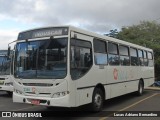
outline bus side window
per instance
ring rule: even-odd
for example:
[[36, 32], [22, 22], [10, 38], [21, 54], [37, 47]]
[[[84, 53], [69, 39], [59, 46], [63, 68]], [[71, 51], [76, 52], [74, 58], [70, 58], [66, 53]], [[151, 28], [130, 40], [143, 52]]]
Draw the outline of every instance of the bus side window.
[[125, 66], [129, 66], [130, 64], [129, 52], [129, 48], [126, 46], [120, 45], [119, 47], [120, 59], [121, 65]]
[[139, 64], [138, 56], [137, 51], [138, 50], [134, 48], [130, 48], [130, 51], [131, 63], [132, 66], [138, 66]]
[[92, 65], [93, 64], [92, 59], [92, 50], [91, 43], [86, 41], [72, 39], [71, 42], [71, 54], [70, 52], [71, 56], [70, 54], [71, 59], [70, 57], [71, 61], [70, 63], [71, 71], [71, 78], [74, 80], [78, 79], [83, 76], [88, 72]]
[[93, 42], [94, 46], [94, 50], [95, 54], [94, 52], [95, 64], [98, 65], [104, 65], [108, 64], [107, 51], [107, 43], [104, 41], [96, 39], [95, 38]]
[[118, 44], [113, 43], [109, 42], [108, 45], [108, 60], [110, 65], [119, 65], [120, 64], [119, 57], [118, 48]]
[[138, 50], [139, 63], [141, 67], [142, 66], [144, 65], [144, 59], [143, 50]]
[[150, 52], [148, 52], [148, 66], [152, 67], [153, 65], [153, 54]]
[[144, 51], [144, 66], [148, 66], [148, 60], [147, 55], [147, 51]]

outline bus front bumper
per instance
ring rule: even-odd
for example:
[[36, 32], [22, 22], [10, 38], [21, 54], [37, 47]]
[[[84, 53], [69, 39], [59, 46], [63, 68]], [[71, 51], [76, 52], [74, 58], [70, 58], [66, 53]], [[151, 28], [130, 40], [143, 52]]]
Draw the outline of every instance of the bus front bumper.
[[13, 93], [13, 102], [24, 103], [38, 105], [48, 106], [63, 107], [71, 107], [70, 104], [69, 95], [66, 95], [62, 97], [54, 98], [43, 97], [35, 96], [26, 96], [21, 94], [21, 95], [14, 92]]
[[8, 91], [13, 92], [13, 86], [7, 86], [3, 85], [1, 86], [0, 87], [0, 91]]

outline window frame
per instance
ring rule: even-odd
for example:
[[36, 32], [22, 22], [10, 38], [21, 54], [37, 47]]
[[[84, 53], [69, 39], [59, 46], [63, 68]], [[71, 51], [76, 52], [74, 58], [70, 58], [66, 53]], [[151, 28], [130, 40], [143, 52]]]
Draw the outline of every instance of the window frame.
[[[109, 41], [108, 44], [108, 48], [107, 46], [108, 50], [108, 54], [117, 55], [119, 55], [119, 44], [114, 42]], [[117, 47], [117, 54], [110, 52], [109, 51], [109, 45], [110, 43], [116, 45]]]
[[[154, 66], [153, 53], [154, 52], [147, 51], [148, 63], [148, 67], [153, 67]], [[152, 65], [150, 65], [150, 61], [152, 61]], [[151, 59], [149, 55], [149, 53], [151, 55]]]
[[[96, 38], [94, 39], [93, 40], [94, 53], [106, 53], [107, 55], [108, 51], [108, 46], [107, 48], [108, 44], [106, 41]], [[100, 51], [96, 51], [95, 48], [96, 48], [94, 42], [95, 44], [95, 41], [103, 42], [105, 45], [105, 52]], [[99, 47], [100, 47], [100, 46], [99, 45]]]
[[[108, 64], [111, 66], [120, 66], [120, 59], [119, 50], [119, 43], [114, 42], [110, 41], [109, 40], [107, 45], [108, 45], [107, 49], [108, 47]], [[118, 61], [119, 63], [117, 64], [110, 64], [109, 61], [109, 55], [113, 55], [118, 56]], [[117, 46], [117, 54], [113, 53], [114, 52], [109, 52], [109, 44], [113, 44]]]
[[[146, 50], [143, 50], [144, 55], [143, 53], [144, 57], [144, 66], [147, 67], [149, 65], [148, 60], [148, 55]], [[145, 63], [147, 60], [147, 66]], [[145, 60], [146, 60], [146, 61], [145, 62]]]
[[[130, 47], [126, 45], [120, 44], [119, 44], [118, 48], [119, 46], [119, 59], [121, 60], [121, 56], [128, 57], [129, 59], [129, 63], [130, 64], [126, 65], [121, 64], [121, 61], [120, 62], [121, 65], [124, 66], [130, 66], [131, 65], [130, 52]], [[120, 47], [124, 47], [127, 48], [128, 54], [129, 55], [121, 54], [120, 51]]]
[[[148, 60], [153, 60], [153, 53], [149, 51], [147, 51]], [[151, 54], [151, 58], [149, 58], [149, 52]]]
[[[98, 38], [94, 38], [93, 40], [94, 54], [94, 61], [95, 65], [108, 65], [108, 42]], [[96, 60], [96, 54], [99, 54], [106, 55], [107, 59], [106, 64], [105, 63], [103, 64], [98, 64]], [[103, 42], [105, 45], [105, 51], [101, 52], [103, 51], [96, 51], [95, 48], [95, 41]]]
[[[129, 56], [129, 47], [126, 45], [124, 45], [120, 44], [119, 47], [119, 55], [122, 56]], [[128, 50], [128, 55], [122, 54], [120, 52], [120, 48], [121, 46], [127, 48]]]
[[[137, 48], [130, 46], [130, 62], [131, 66], [136, 66], [140, 66], [139, 63], [138, 50]], [[138, 61], [136, 62], [139, 64], [133, 65], [132, 65], [132, 61], [131, 57], [136, 57]], [[132, 56], [131, 53], [131, 49], [137, 50], [136, 51], [136, 56]]]
[[[90, 41], [80, 39], [76, 38], [71, 38], [70, 41], [70, 72], [71, 78], [74, 82], [74, 80], [78, 80], [84, 76], [89, 72], [93, 65], [93, 58], [94, 60], [93, 55], [93, 49], [92, 42]], [[75, 47], [76, 50], [77, 46], [79, 48], [87, 48], [91, 50], [91, 58], [92, 64], [89, 68], [86, 73], [85, 73], [81, 76], [75, 79], [72, 78], [72, 77], [71, 70], [72, 72], [71, 68], [72, 70], [71, 63], [72, 65], [71, 61], [72, 62], [71, 58], [72, 59], [71, 57], [72, 55], [71, 51], [72, 53], [71, 48], [71, 47]], [[81, 45], [77, 44], [76, 43], [77, 40], [83, 42], [88, 42], [91, 46], [90, 47], [86, 47], [85, 45], [85, 47]], [[71, 41], [74, 40], [75, 42], [75, 44], [72, 44]]]
[[[140, 49], [138, 49], [138, 56], [139, 62], [139, 66], [144, 66], [144, 50]], [[139, 54], [140, 56], [139, 51], [143, 52], [142, 53], [142, 56], [140, 58]], [[142, 64], [140, 64], [140, 59], [142, 59]]]

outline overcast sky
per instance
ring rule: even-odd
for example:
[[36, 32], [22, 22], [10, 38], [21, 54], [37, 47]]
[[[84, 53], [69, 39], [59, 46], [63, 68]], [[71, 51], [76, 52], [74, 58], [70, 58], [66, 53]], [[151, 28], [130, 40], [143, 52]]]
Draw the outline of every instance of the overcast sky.
[[124, 26], [129, 26], [134, 24], [138, 24], [141, 21], [145, 20], [150, 21], [157, 20], [157, 22], [160, 17], [160, 0], [0, 0], [0, 49], [7, 49], [8, 43], [16, 39], [18, 35], [18, 32], [25, 30], [34, 28], [39, 27], [49, 26], [62, 25], [71, 25], [85, 29], [102, 34], [108, 32], [112, 29], [120, 29]]

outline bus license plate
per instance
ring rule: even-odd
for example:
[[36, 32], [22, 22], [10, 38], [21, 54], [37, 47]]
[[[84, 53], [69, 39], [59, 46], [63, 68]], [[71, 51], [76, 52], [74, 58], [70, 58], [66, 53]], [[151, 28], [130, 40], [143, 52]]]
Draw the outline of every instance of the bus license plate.
[[40, 100], [32, 100], [31, 103], [37, 105], [41, 104], [40, 103]]

